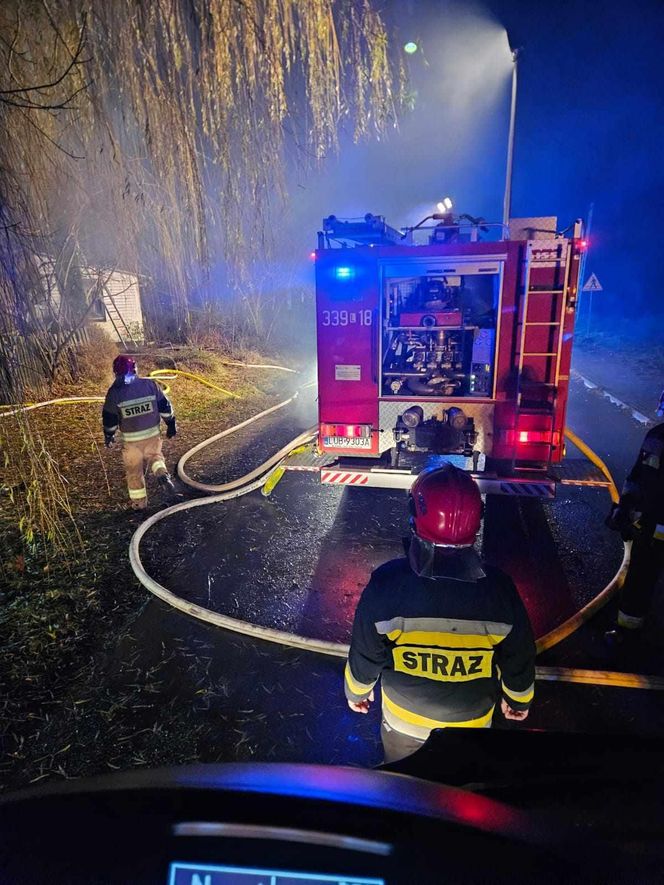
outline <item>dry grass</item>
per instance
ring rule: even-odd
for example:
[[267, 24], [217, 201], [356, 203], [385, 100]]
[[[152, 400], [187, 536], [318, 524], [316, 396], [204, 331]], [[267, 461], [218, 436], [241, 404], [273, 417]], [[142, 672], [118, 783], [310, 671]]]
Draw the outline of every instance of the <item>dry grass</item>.
[[83, 382], [93, 384], [103, 385], [108, 379], [113, 361], [119, 352], [118, 345], [106, 334], [93, 323], [86, 328], [87, 342], [79, 346], [75, 349], [72, 369], [73, 381], [78, 383]]
[[[25, 765], [30, 777], [40, 777], [42, 768], [56, 774], [63, 765], [69, 772], [74, 755], [81, 765], [87, 751], [71, 737], [88, 710], [76, 704], [90, 702], [102, 720], [105, 698], [113, 689], [99, 684], [98, 670], [104, 666], [101, 650], [113, 657], [119, 633], [144, 605], [146, 598], [137, 585], [127, 562], [127, 546], [137, 523], [128, 511], [124, 474], [118, 448], [105, 450], [102, 441], [99, 404], [85, 404], [28, 412], [32, 438], [46, 441], [49, 459], [58, 467], [81, 538], [79, 545], [58, 554], [27, 543], [18, 530], [16, 513], [7, 497], [0, 498], [0, 544], [4, 552], [0, 564], [0, 741], [11, 755], [0, 761], [0, 775]], [[188, 371], [198, 372], [243, 396], [238, 401], [184, 378], [172, 383], [171, 395], [179, 423], [178, 436], [163, 443], [168, 467], [173, 470], [180, 455], [199, 441], [283, 398], [292, 383], [292, 377], [224, 365], [224, 357], [207, 351], [147, 351], [138, 361], [142, 375], [166, 363]], [[136, 730], [132, 711], [138, 694], [149, 694], [149, 688], [142, 685], [127, 693], [114, 718], [125, 718], [128, 735]], [[132, 764], [124, 747], [108, 743], [108, 756], [124, 766]], [[59, 758], [40, 760], [42, 742], [68, 748]], [[21, 477], [14, 477], [16, 496], [24, 493]], [[75, 393], [80, 387], [63, 385], [61, 393]], [[49, 487], [49, 474], [32, 478]], [[106, 381], [94, 390], [101, 395], [106, 391]], [[76, 686], [85, 685], [79, 696]], [[13, 437], [20, 450], [19, 435]]]
[[[152, 279], [154, 291], [165, 295], [163, 310], [155, 294], [152, 317], [169, 313], [177, 341], [191, 333], [192, 300], [203, 317], [219, 312], [235, 348], [247, 329], [265, 340], [272, 330], [281, 290], [271, 271], [257, 270], [256, 254], [265, 268], [274, 265], [273, 219], [285, 194], [286, 148], [302, 166], [310, 156], [314, 163], [336, 148], [339, 121], [352, 128], [356, 139], [381, 132], [394, 117], [396, 75], [390, 63], [385, 25], [370, 0], [174, 0], [158, 3], [52, 0], [8, 0], [0, 5], [0, 359], [0, 385], [7, 402], [24, 402], [30, 385], [36, 388], [55, 371], [56, 356], [66, 363], [70, 341], [88, 306], [79, 270], [84, 265], [127, 268]], [[103, 380], [110, 344], [100, 338], [70, 363], [77, 393], [88, 393]], [[39, 472], [43, 440], [50, 447], [49, 428], [33, 438], [31, 417], [19, 434], [22, 456], [36, 459], [24, 468], [14, 459], [28, 495]], [[52, 524], [55, 509], [38, 492], [20, 516], [31, 534], [47, 522], [46, 536], [66, 535], [65, 527]], [[48, 301], [41, 268], [43, 258], [52, 260], [61, 298]], [[67, 454], [51, 464], [54, 488], [66, 490], [57, 471], [67, 474]], [[212, 347], [224, 344], [214, 326], [199, 343]], [[65, 393], [69, 379], [60, 375], [56, 390]], [[223, 270], [221, 283], [212, 276], [217, 267]]]

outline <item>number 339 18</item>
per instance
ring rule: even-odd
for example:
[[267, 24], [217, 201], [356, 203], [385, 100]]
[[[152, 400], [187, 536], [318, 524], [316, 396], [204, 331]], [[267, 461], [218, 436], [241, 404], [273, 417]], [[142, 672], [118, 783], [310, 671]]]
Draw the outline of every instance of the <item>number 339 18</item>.
[[372, 326], [372, 311], [368, 309], [358, 311], [338, 310], [323, 310], [321, 314], [321, 322], [322, 326], [346, 326], [351, 325]]

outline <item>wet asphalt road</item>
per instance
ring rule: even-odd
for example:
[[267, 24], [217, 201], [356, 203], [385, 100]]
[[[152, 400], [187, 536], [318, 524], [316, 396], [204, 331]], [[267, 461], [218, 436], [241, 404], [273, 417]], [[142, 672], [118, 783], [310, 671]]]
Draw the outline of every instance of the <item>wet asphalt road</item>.
[[[224, 505], [212, 505], [161, 523], [144, 540], [143, 559], [151, 574], [167, 587], [196, 602], [240, 618], [321, 638], [346, 641], [356, 599], [373, 567], [400, 552], [406, 524], [404, 495], [380, 490], [321, 488], [314, 476], [288, 473], [268, 500], [255, 493]], [[164, 666], [164, 693], [187, 706], [201, 734], [199, 756], [203, 761], [249, 759], [373, 764], [379, 760], [376, 708], [366, 717], [350, 713], [340, 690], [343, 662], [243, 638], [203, 625], [151, 600], [123, 642], [118, 662], [134, 647]], [[604, 490], [563, 488], [554, 504], [494, 497], [488, 503], [482, 553], [514, 575], [538, 635], [542, 635], [592, 598], [609, 581], [621, 559], [621, 544], [601, 526], [609, 501]], [[528, 725], [549, 730], [664, 734], [664, 705], [656, 692], [540, 682]], [[639, 646], [610, 655], [600, 639], [615, 610], [615, 602], [579, 631], [539, 659], [540, 664], [663, 674], [660, 638], [664, 629], [661, 595]], [[567, 423], [603, 456], [620, 484], [638, 449], [645, 429], [606, 398], [575, 381]], [[274, 421], [245, 434], [233, 457], [228, 442], [188, 467], [193, 475], [218, 482], [241, 474], [311, 423], [314, 400], [300, 400], [296, 414], [280, 413]], [[514, 727], [500, 719], [496, 727]]]
[[[183, 598], [231, 617], [320, 639], [347, 643], [357, 599], [375, 566], [403, 553], [402, 539], [408, 534], [405, 492], [321, 486], [315, 473], [287, 472], [268, 500], [257, 492], [232, 501], [194, 509], [159, 523], [143, 541], [143, 560], [151, 575]], [[543, 504], [537, 500], [490, 496], [479, 546], [485, 559], [511, 573], [524, 600], [537, 636], [542, 636], [576, 612], [596, 595], [618, 569], [623, 551], [616, 537], [600, 528], [607, 505], [606, 491], [563, 487], [556, 501]], [[198, 479], [218, 483], [243, 475], [302, 430], [312, 425], [316, 417], [315, 390], [303, 390], [295, 404], [212, 446], [188, 463], [187, 470]]]

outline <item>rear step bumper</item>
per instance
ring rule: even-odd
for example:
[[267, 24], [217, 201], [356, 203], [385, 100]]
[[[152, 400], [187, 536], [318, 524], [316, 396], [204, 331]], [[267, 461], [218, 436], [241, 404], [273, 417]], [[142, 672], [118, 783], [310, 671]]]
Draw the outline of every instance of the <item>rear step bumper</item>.
[[[322, 484], [341, 485], [369, 488], [410, 489], [419, 472], [417, 468], [391, 468], [372, 459], [339, 459], [326, 453], [319, 454], [313, 444], [296, 451], [281, 464], [285, 470], [319, 472]], [[563, 463], [552, 468], [549, 474], [539, 470], [520, 470], [514, 476], [500, 476], [494, 473], [468, 470], [482, 493], [545, 499], [554, 499], [558, 484], [603, 487], [608, 486], [608, 481], [594, 465], [584, 459], [566, 459]], [[449, 461], [467, 469], [472, 462], [462, 456], [450, 456]]]
[[[351, 468], [338, 464], [322, 468], [320, 472], [322, 484], [326, 484], [409, 490], [419, 474], [412, 472], [386, 468]], [[482, 494], [515, 495], [551, 499], [555, 497], [556, 482], [553, 478], [538, 476], [524, 476], [504, 478], [484, 473], [471, 473], [470, 474], [477, 484]]]

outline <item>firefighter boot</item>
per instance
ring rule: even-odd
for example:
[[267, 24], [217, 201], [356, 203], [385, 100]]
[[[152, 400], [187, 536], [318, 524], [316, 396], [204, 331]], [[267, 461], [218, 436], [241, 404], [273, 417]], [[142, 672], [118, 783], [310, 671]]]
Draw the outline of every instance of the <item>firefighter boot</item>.
[[604, 633], [604, 641], [610, 649], [615, 650], [629, 644], [631, 640], [638, 636], [639, 631], [634, 629], [628, 629], [616, 623], [612, 628]]

